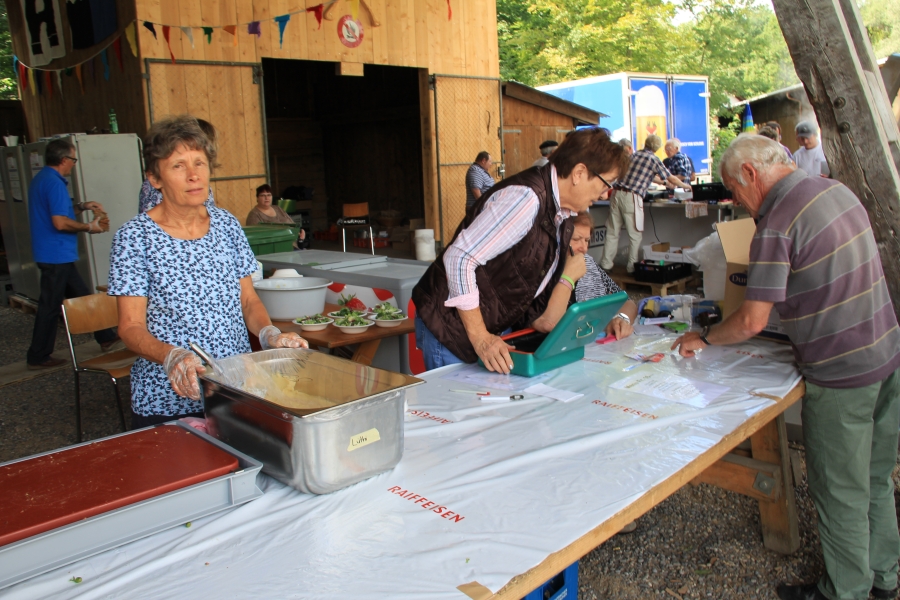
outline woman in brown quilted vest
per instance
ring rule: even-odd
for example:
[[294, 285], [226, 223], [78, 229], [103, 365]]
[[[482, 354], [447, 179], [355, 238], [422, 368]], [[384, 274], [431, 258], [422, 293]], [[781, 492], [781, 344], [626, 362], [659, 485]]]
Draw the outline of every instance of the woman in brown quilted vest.
[[502, 181], [484, 193], [459, 226], [453, 238], [424, 275], [413, 291], [413, 300], [417, 308], [416, 327], [417, 346], [422, 349], [427, 369], [462, 362], [472, 363], [479, 359], [492, 371], [508, 373], [512, 363], [506, 344], [498, 335], [506, 329], [528, 327], [543, 314], [555, 285], [568, 285], [582, 276], [585, 268], [582, 260], [579, 272], [565, 273], [567, 263], [571, 269], [577, 262], [567, 262], [560, 252], [568, 249], [574, 226], [573, 219], [578, 212], [587, 210], [594, 201], [606, 198], [619, 174], [627, 170], [628, 158], [623, 148], [610, 140], [608, 131], [600, 128], [578, 130], [568, 135], [544, 166], [531, 168]]

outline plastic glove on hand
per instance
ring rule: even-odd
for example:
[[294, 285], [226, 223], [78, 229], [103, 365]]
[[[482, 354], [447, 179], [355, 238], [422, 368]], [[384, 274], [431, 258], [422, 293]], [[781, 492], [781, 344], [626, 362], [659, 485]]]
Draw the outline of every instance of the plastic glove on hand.
[[200, 359], [192, 351], [175, 346], [167, 355], [163, 365], [173, 390], [179, 395], [194, 400], [200, 400], [200, 390], [197, 375], [205, 372]]
[[275, 348], [301, 348], [308, 349], [309, 345], [307, 341], [300, 336], [295, 332], [282, 333], [277, 327], [271, 325], [263, 328], [258, 335], [262, 349], [265, 350]]

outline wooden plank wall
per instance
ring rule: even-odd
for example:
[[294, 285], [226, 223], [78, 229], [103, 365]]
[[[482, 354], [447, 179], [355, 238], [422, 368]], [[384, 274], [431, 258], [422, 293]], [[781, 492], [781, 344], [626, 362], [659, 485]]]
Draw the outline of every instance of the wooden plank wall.
[[[216, 127], [218, 134], [218, 165], [213, 174], [216, 178], [266, 174], [261, 113], [261, 93], [259, 83], [254, 83], [253, 66], [178, 64], [154, 62], [150, 64], [151, 98], [154, 120], [158, 120], [166, 115], [189, 114], [208, 120]], [[218, 205], [230, 211], [242, 222], [256, 203], [255, 188], [266, 181], [265, 177], [213, 181], [211, 185]]]
[[[62, 77], [62, 94], [57, 84], [55, 73], [51, 73], [53, 96], [49, 95], [45, 84], [42, 96], [35, 95], [30, 88], [24, 91], [21, 98], [27, 119], [27, 140], [20, 139], [20, 143], [34, 142], [40, 137], [61, 133], [86, 132], [95, 127], [99, 130], [109, 128], [109, 109], [115, 109], [120, 132], [144, 135], [146, 128], [141, 72], [139, 59], [133, 56], [123, 36], [122, 43], [123, 71], [119, 66], [114, 50], [110, 47], [107, 52], [110, 66], [110, 80], [105, 81], [100, 56], [82, 65], [83, 93], [74, 73]], [[62, 28], [67, 51], [66, 55], [41, 67], [48, 69], [63, 69], [85, 61], [98, 52], [107, 41], [88, 49], [73, 51], [69, 26], [64, 2], [60, 2]], [[25, 24], [21, 2], [9, 0], [6, 4], [14, 52], [21, 57], [27, 55], [26, 49]], [[112, 40], [123, 32], [126, 26], [135, 19], [135, 6], [132, 0], [116, 0], [119, 30], [108, 39]], [[35, 71], [35, 76], [43, 76], [44, 71]]]
[[[291, 0], [136, 0], [138, 19], [172, 25], [171, 40], [173, 53], [178, 60], [243, 61], [258, 62], [263, 58], [276, 58], [377, 64], [426, 68], [432, 73], [498, 77], [499, 73], [495, 2], [488, 0], [451, 0], [453, 15], [449, 20], [446, 0], [370, 0], [369, 4], [381, 25], [374, 28], [362, 9], [359, 18], [364, 28], [363, 44], [354, 49], [346, 48], [337, 37], [337, 19], [350, 12], [348, 0], [339, 0], [332, 12], [333, 20], [324, 20], [319, 28], [312, 14], [293, 14], [286, 28], [283, 43], [279, 46], [279, 32], [273, 17], [303, 9], [307, 5]], [[204, 27], [246, 23], [256, 20], [261, 22], [261, 37], [248, 34], [246, 24], [239, 27], [236, 47], [232, 35], [217, 28], [209, 45], [199, 29], [193, 29], [194, 44], [176, 26]], [[153, 58], [169, 58], [169, 51], [160, 33], [156, 40], [147, 29], [139, 27], [141, 56]]]
[[541, 157], [539, 147], [543, 141], [552, 139], [562, 142], [567, 132], [575, 127], [574, 118], [503, 95], [504, 144], [504, 159], [507, 177], [530, 167], [534, 161]]

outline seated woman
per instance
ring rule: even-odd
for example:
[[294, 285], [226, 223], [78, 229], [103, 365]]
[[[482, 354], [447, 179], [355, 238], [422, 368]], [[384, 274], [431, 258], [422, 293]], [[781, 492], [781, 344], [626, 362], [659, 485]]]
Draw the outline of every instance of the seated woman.
[[[534, 328], [543, 332], [549, 332], [564, 315], [569, 305], [575, 302], [581, 302], [621, 291], [605, 271], [600, 268], [591, 256], [587, 253], [593, 227], [593, 222], [588, 212], [581, 212], [574, 218], [574, 230], [570, 243], [571, 252], [568, 256], [562, 277], [554, 289], [545, 312], [534, 323]], [[611, 320], [606, 327], [606, 334], [621, 339], [632, 334], [637, 315], [637, 307], [632, 300], [627, 300], [622, 306], [618, 315]], [[575, 282], [574, 291], [567, 278]]]
[[180, 115], [154, 123], [144, 139], [144, 159], [148, 179], [163, 198], [157, 206], [125, 223], [114, 236], [111, 253], [108, 293], [117, 297], [120, 336], [128, 348], [141, 356], [131, 368], [133, 429], [188, 416], [203, 416], [197, 374], [204, 371], [198, 357], [187, 349], [189, 342], [196, 342], [216, 359], [251, 351], [247, 330], [258, 335], [263, 349], [278, 347], [306, 348], [309, 344], [295, 333], [284, 334], [274, 327], [252, 284], [250, 276], [258, 266], [238, 221], [227, 211], [206, 205], [211, 168], [216, 158], [216, 150], [193, 117]]
[[[246, 225], [250, 226], [262, 223], [277, 223], [294, 224], [293, 219], [279, 206], [273, 204], [273, 195], [272, 188], [267, 184], [263, 184], [256, 188], [256, 197], [257, 205], [248, 214], [246, 220]], [[294, 241], [293, 245], [295, 250], [303, 249], [309, 247], [304, 229], [300, 228], [298, 239]]]

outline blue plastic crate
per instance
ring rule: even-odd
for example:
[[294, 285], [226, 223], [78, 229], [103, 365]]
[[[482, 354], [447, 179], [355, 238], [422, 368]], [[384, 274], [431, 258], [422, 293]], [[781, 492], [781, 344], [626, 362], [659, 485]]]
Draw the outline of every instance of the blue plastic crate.
[[578, 562], [576, 561], [562, 572], [549, 580], [532, 592], [527, 595], [523, 600], [577, 600], [578, 590]]

